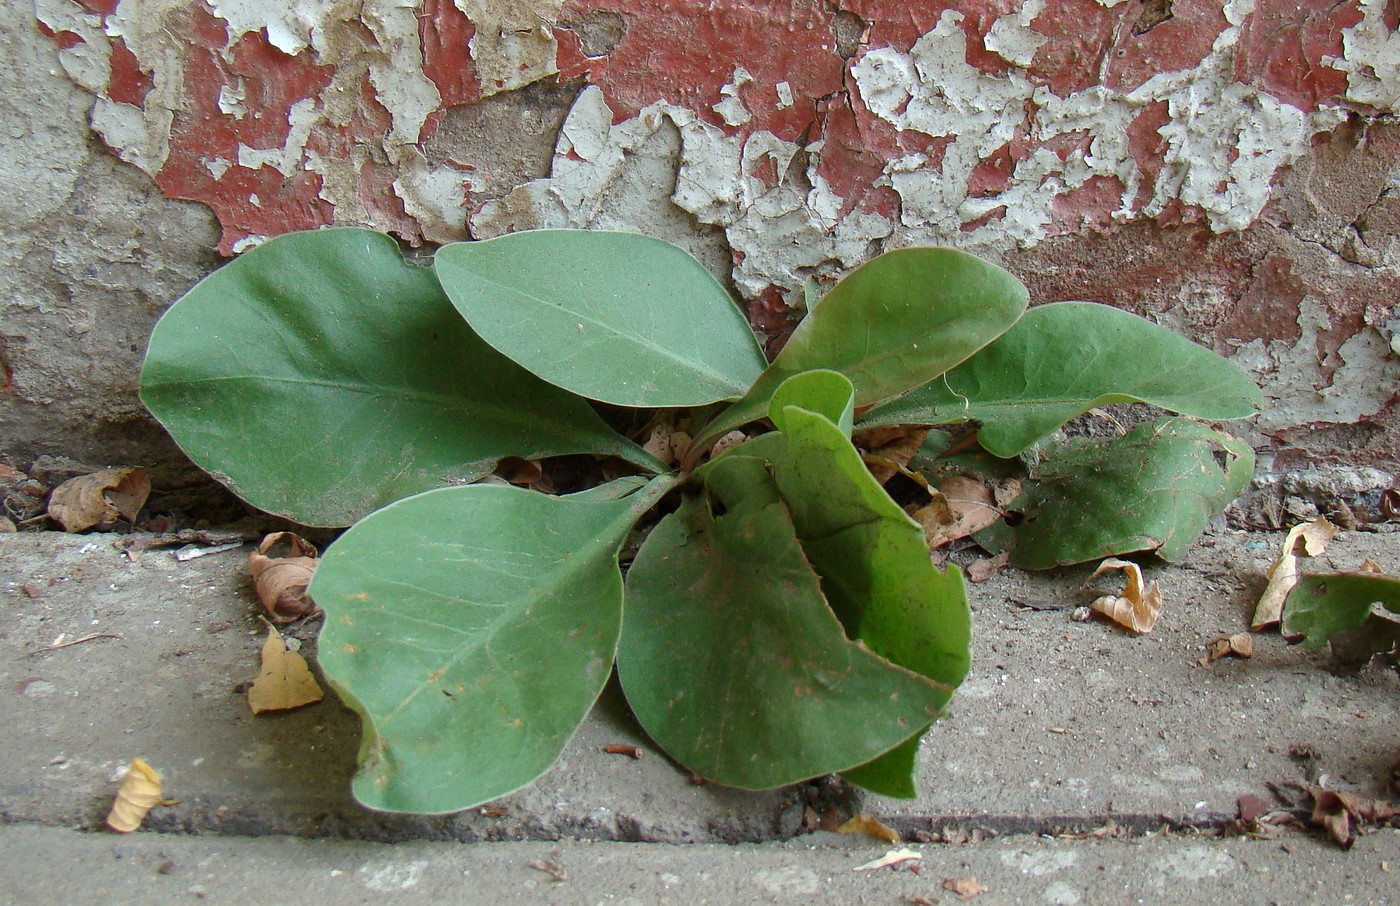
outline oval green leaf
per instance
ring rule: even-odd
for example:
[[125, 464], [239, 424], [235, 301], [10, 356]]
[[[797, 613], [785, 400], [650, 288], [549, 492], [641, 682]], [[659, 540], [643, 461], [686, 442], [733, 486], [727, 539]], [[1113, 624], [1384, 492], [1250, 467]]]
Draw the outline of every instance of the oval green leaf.
[[1400, 579], [1373, 573], [1358, 572], [1308, 576], [1301, 579], [1290, 592], [1285, 602], [1281, 630], [1286, 637], [1303, 636], [1307, 647], [1322, 647], [1336, 634], [1357, 628], [1367, 621], [1373, 603], [1380, 603], [1389, 611], [1400, 614]]
[[575, 230], [538, 230], [509, 234], [485, 241], [453, 243], [436, 252], [434, 268], [451, 301], [485, 341], [546, 381], [586, 397], [618, 405], [641, 407], [698, 406], [743, 395], [767, 363], [746, 319], [717, 280], [686, 251], [661, 240], [630, 233]]
[[1003, 520], [975, 536], [978, 543], [994, 551], [1009, 550], [1011, 565], [1027, 569], [1044, 569], [1140, 551], [1151, 551], [1170, 563], [1180, 560], [1201, 531], [1242, 491], [1253, 474], [1254, 454], [1248, 444], [1202, 423], [1171, 417], [1139, 425], [1120, 438], [1075, 438], [1046, 451], [1046, 457], [1032, 467], [1019, 497], [1008, 505], [1016, 525]]
[[1232, 419], [1252, 416], [1262, 405], [1262, 392], [1242, 371], [1221, 356], [1143, 318], [1105, 305], [1086, 302], [1062, 302], [1032, 308], [1004, 335], [941, 378], [865, 415], [862, 426], [905, 424], [946, 424], [969, 420], [979, 421], [978, 441], [998, 457], [1015, 457], [1071, 419], [1095, 407], [1116, 402], [1144, 402], [1184, 415], [1205, 419]]
[[[608, 502], [578, 501], [497, 485], [433, 490], [382, 508], [346, 532], [325, 552], [309, 591], [326, 615], [317, 656], [328, 681], [364, 721], [361, 765], [352, 787], [357, 800], [372, 809], [429, 814], [457, 811], [502, 796], [528, 783], [549, 767], [597, 698], [613, 666], [622, 613], [622, 581], [616, 554], [630, 527], [658, 496], [648, 492]], [[670, 478], [653, 484], [659, 492]]]
[[699, 440], [701, 444], [767, 414], [769, 399], [786, 378], [805, 371], [830, 368], [846, 375], [855, 387], [855, 404], [859, 409], [890, 399], [928, 382], [962, 362], [1011, 327], [1027, 308], [1027, 291], [1013, 275], [975, 256], [947, 248], [910, 248], [884, 253], [848, 274], [809, 312], [776, 359], [741, 400], [720, 415]]
[[341, 526], [408, 494], [485, 475], [505, 455], [533, 458], [570, 453], [612, 454], [659, 472], [665, 467], [608, 427], [584, 401], [543, 382], [480, 341], [451, 306], [430, 271], [405, 263], [394, 240], [367, 230], [348, 228], [282, 235], [245, 254], [204, 279], [165, 313], [154, 330], [141, 376], [141, 398], [190, 458], [254, 506], [306, 525]]
[[834, 423], [849, 437], [853, 428], [854, 400], [854, 388], [849, 379], [839, 372], [824, 369], [799, 373], [785, 380], [774, 393], [769, 406], [768, 416], [781, 431], [785, 428], [784, 411], [789, 405], [820, 413]]
[[[822, 596], [819, 580], [806, 560], [782, 503], [771, 496], [746, 494], [724, 502], [728, 510], [717, 516], [707, 493], [691, 497], [652, 531], [627, 573], [626, 620], [617, 668], [627, 699], [642, 726], [671, 757], [713, 781], [744, 789], [766, 789], [863, 764], [921, 732], [941, 706], [944, 692], [929, 680], [893, 665], [848, 638]], [[750, 458], [729, 459], [725, 468], [757, 470], [753, 476], [732, 482], [736, 488], [764, 479], [764, 464]]]

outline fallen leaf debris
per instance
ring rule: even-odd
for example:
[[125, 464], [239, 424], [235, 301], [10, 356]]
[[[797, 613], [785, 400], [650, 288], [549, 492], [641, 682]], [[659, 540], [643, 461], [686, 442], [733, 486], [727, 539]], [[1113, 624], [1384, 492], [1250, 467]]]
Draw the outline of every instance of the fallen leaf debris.
[[1162, 593], [1158, 582], [1145, 583], [1141, 568], [1137, 563], [1111, 558], [1102, 562], [1090, 578], [1094, 578], [1110, 570], [1123, 570], [1126, 575], [1126, 583], [1122, 594], [1100, 596], [1089, 605], [1091, 610], [1107, 617], [1135, 634], [1144, 634], [1150, 632], [1159, 618], [1163, 605]]
[[1249, 628], [1256, 632], [1280, 622], [1284, 605], [1289, 593], [1299, 580], [1299, 547], [1303, 556], [1316, 557], [1322, 555], [1339, 530], [1323, 516], [1311, 522], [1295, 525], [1287, 534], [1280, 553], [1266, 573], [1268, 584], [1258, 603]]
[[[314, 573], [319, 555], [316, 548], [300, 536], [290, 532], [276, 532], [266, 536], [255, 550], [249, 553], [249, 567], [258, 597], [274, 622], [286, 623], [317, 612], [316, 606], [306, 593]], [[286, 556], [272, 556], [273, 548], [285, 541], [290, 549]]]
[[120, 833], [129, 833], [136, 830], [150, 811], [157, 805], [167, 806], [176, 804], [176, 800], [167, 800], [162, 797], [162, 784], [158, 773], [143, 759], [135, 757], [128, 768], [106, 821], [109, 828]]
[[250, 709], [256, 714], [289, 710], [322, 701], [324, 693], [301, 655], [289, 649], [279, 633], [269, 625], [269, 633], [262, 649], [262, 666], [258, 677], [247, 690]]

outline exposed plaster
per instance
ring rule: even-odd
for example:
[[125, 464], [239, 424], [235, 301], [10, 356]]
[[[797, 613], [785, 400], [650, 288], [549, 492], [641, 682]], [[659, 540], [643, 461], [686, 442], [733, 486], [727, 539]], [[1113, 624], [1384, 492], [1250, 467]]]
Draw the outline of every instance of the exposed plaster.
[[1256, 424], [1265, 435], [1300, 425], [1319, 423], [1353, 423], [1375, 415], [1400, 391], [1400, 358], [1393, 354], [1389, 343], [1381, 331], [1366, 325], [1343, 343], [1334, 358], [1319, 355], [1319, 339], [1336, 330], [1324, 302], [1310, 295], [1303, 298], [1298, 319], [1300, 335], [1296, 341], [1253, 341], [1238, 348], [1233, 359], [1259, 379], [1267, 402]]

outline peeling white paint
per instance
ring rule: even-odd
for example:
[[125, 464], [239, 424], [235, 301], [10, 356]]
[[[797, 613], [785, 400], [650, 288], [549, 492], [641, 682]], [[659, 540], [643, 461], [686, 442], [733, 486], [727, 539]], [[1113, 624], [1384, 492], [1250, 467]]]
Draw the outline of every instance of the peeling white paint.
[[[1254, 341], [1240, 346], [1233, 360], [1259, 379], [1267, 402], [1258, 418], [1257, 429], [1266, 434], [1309, 423], [1354, 423], [1378, 413], [1400, 390], [1400, 359], [1391, 354], [1390, 345], [1380, 331], [1368, 325], [1341, 345], [1335, 361], [1323, 362], [1318, 353], [1318, 339], [1335, 331], [1324, 302], [1309, 295], [1301, 302], [1298, 320], [1300, 335], [1296, 341]], [[1324, 363], [1335, 368], [1329, 380], [1324, 377]]]
[[1356, 26], [1343, 30], [1343, 57], [1327, 59], [1328, 65], [1348, 75], [1348, 100], [1390, 112], [1400, 112], [1400, 33], [1387, 28], [1384, 19], [1386, 0], [1360, 0], [1363, 18]]
[[231, 0], [207, 0], [210, 10], [229, 25], [229, 49], [244, 35], [251, 32], [263, 32], [270, 44], [288, 55], [296, 55], [310, 46], [312, 30], [322, 24], [331, 8], [337, 5], [336, 0]]
[[394, 183], [394, 190], [404, 204], [405, 212], [425, 226], [425, 239], [436, 242], [450, 242], [465, 235], [467, 191], [472, 187], [466, 173], [449, 167], [429, 167], [425, 158], [418, 154], [415, 160], [403, 168], [402, 174]]
[[481, 94], [487, 96], [516, 89], [558, 72], [556, 65], [557, 49], [553, 29], [563, 5], [563, 0], [536, 0], [530, 3], [522, 3], [515, 0], [454, 0], [455, 4], [475, 25], [475, 32], [470, 41], [470, 53], [477, 69]]
[[232, 115], [235, 119], [242, 120], [248, 113], [245, 105], [246, 97], [246, 87], [243, 79], [239, 78], [233, 86], [221, 86], [217, 104], [221, 112], [227, 115]]
[[754, 81], [752, 75], [743, 66], [736, 66], [733, 73], [732, 81], [722, 86], [720, 92], [722, 99], [711, 108], [720, 115], [729, 126], [741, 126], [751, 121], [752, 116], [744, 104], [739, 94], [739, 88]]
[[995, 20], [985, 36], [984, 43], [986, 49], [997, 54], [1010, 63], [1024, 67], [1030, 66], [1038, 49], [1049, 39], [1030, 27], [1033, 21], [1044, 10], [1045, 0], [1024, 0], [1019, 8]]
[[267, 149], [256, 149], [240, 144], [237, 153], [237, 164], [248, 169], [257, 169], [264, 166], [272, 167], [289, 178], [302, 167], [306, 143], [312, 127], [317, 119], [318, 105], [314, 99], [304, 99], [294, 103], [288, 113], [289, 133], [282, 147]]
[[775, 90], [777, 97], [776, 109], [787, 109], [793, 106], [794, 102], [794, 96], [789, 82], [785, 81], [778, 81], [775, 86]]

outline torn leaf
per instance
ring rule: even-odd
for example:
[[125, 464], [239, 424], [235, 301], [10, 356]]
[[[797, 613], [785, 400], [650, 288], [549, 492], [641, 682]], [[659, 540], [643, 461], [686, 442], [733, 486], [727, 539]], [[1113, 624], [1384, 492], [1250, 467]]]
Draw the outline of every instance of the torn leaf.
[[259, 675], [247, 692], [250, 709], [256, 714], [294, 709], [323, 700], [324, 693], [312, 674], [304, 658], [288, 649], [279, 633], [269, 626], [269, 632], [261, 653], [262, 666]]
[[[276, 532], [266, 536], [255, 551], [249, 553], [249, 566], [258, 596], [274, 622], [285, 623], [316, 612], [316, 605], [307, 595], [307, 589], [314, 574], [319, 554], [316, 548], [300, 536], [290, 532]], [[284, 540], [289, 544], [288, 556], [270, 556], [271, 549]]]
[[1257, 605], [1250, 627], [1251, 631], [1258, 631], [1280, 622], [1285, 601], [1299, 578], [1298, 565], [1298, 548], [1301, 543], [1303, 556], [1316, 557], [1325, 552], [1328, 544], [1337, 533], [1339, 529], [1322, 516], [1315, 520], [1295, 526], [1288, 532], [1280, 553], [1267, 572], [1268, 584]]
[[122, 833], [130, 833], [138, 828], [149, 811], [157, 805], [168, 805], [174, 802], [162, 799], [162, 785], [158, 773], [142, 758], [134, 758], [116, 795], [116, 799], [106, 820], [107, 826], [113, 830]]
[[1091, 579], [1109, 570], [1120, 569], [1126, 573], [1126, 585], [1121, 595], [1107, 595], [1099, 597], [1090, 604], [1091, 609], [1106, 616], [1135, 634], [1145, 634], [1153, 628], [1160, 614], [1163, 604], [1160, 585], [1156, 582], [1145, 584], [1140, 565], [1135, 563], [1111, 558], [1104, 561], [1092, 575]]
[[924, 441], [929, 430], [926, 426], [893, 426], [869, 428], [853, 437], [853, 443], [863, 452], [863, 457], [877, 481], [883, 485], [896, 474], [908, 474], [909, 463]]
[[901, 841], [899, 833], [872, 816], [862, 814], [854, 817], [843, 823], [836, 829], [839, 834], [863, 834], [897, 846]]
[[150, 493], [151, 485], [144, 470], [138, 468], [107, 468], [91, 474], [79, 476], [64, 482], [52, 492], [48, 506], [48, 514], [68, 532], [80, 532], [90, 528], [111, 526], [121, 519], [133, 522]]

